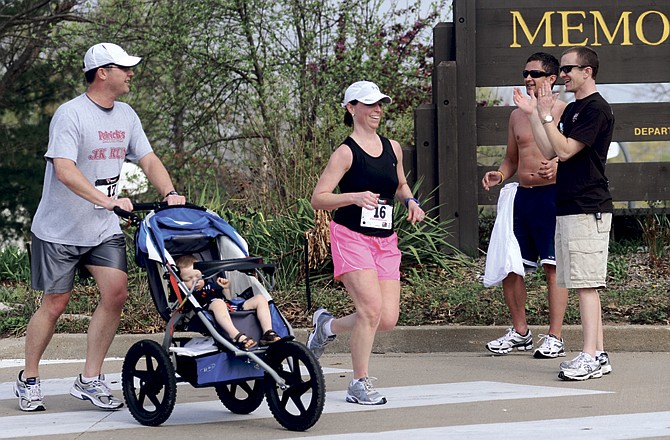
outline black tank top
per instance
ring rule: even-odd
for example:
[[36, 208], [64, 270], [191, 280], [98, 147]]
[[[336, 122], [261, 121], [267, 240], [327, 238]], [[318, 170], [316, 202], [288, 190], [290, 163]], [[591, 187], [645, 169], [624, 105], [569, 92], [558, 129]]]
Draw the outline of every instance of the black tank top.
[[[342, 144], [349, 146], [353, 156], [351, 167], [343, 176], [338, 185], [340, 193], [369, 191], [380, 194], [380, 199], [386, 200], [386, 204], [394, 205], [394, 199], [399, 183], [397, 173], [397, 158], [390, 142], [387, 138], [380, 136], [383, 148], [380, 156], [374, 157], [365, 152], [351, 137], [347, 137]], [[393, 228], [387, 229], [368, 228], [360, 226], [362, 208], [355, 205], [349, 205], [337, 209], [332, 219], [337, 223], [357, 232], [370, 236], [387, 237], [393, 234]]]

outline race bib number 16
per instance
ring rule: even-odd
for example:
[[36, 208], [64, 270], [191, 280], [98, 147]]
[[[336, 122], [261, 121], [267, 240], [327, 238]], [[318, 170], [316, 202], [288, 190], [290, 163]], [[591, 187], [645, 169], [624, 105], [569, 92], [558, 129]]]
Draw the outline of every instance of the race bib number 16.
[[387, 201], [380, 199], [378, 202], [378, 206], [372, 209], [362, 208], [361, 215], [360, 226], [369, 228], [384, 229], [392, 229], [393, 209], [393, 205], [387, 203]]

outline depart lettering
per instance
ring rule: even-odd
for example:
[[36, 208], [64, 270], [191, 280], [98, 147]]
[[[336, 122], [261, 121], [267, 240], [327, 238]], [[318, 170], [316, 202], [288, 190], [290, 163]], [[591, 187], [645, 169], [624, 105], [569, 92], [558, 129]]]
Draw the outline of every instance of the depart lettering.
[[670, 133], [670, 127], [666, 126], [661, 127], [634, 127], [634, 136], [668, 136]]

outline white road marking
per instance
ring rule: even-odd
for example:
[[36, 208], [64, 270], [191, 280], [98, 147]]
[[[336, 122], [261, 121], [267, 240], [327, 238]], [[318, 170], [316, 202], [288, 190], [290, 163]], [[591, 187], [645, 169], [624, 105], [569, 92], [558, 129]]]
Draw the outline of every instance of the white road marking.
[[[354, 440], [358, 439], [373, 440], [395, 440], [399, 438], [413, 438], [425, 440], [440, 440], [444, 439], [455, 440], [487, 440], [493, 438], [497, 440], [515, 440], [523, 438], [540, 438], [544, 440], [563, 440], [567, 438], [574, 440], [613, 439], [623, 440], [659, 437], [666, 438], [670, 436], [670, 411], [650, 413], [626, 414], [536, 421], [467, 425], [390, 431], [375, 433], [350, 433], [338, 435], [310, 436], [309, 440]], [[299, 440], [295, 438], [285, 440]]]
[[[59, 395], [67, 395], [75, 379], [74, 375], [73, 377], [46, 379], [41, 380], [43, 394], [47, 397]], [[12, 400], [16, 399], [13, 389], [14, 381], [10, 382], [4, 382], [0, 383], [0, 400]], [[111, 390], [121, 390], [121, 373], [112, 373], [104, 375]], [[353, 370], [332, 368], [323, 368], [323, 374], [344, 374], [352, 372]], [[177, 386], [191, 386], [187, 383], [179, 382]]]
[[[21, 369], [24, 365], [24, 359], [0, 359], [0, 369], [7, 368], [16, 368]], [[71, 363], [78, 363], [83, 364], [85, 361], [85, 359], [44, 359], [40, 361], [40, 365], [66, 364]], [[121, 361], [125, 358], [114, 357], [116, 358], [106, 358], [104, 362], [115, 361]]]
[[[345, 391], [327, 392], [324, 414], [383, 410], [482, 401], [604, 394], [609, 392], [558, 387], [534, 386], [482, 381], [474, 382], [379, 388], [390, 399], [386, 405], [376, 406], [363, 406], [346, 403], [344, 399]], [[132, 417], [127, 409], [113, 412], [100, 411], [91, 407], [90, 411], [39, 413], [4, 417], [0, 418], [3, 428], [0, 432], [0, 438], [41, 436], [121, 429], [142, 428]], [[236, 415], [227, 411], [219, 401], [178, 404], [165, 425], [181, 425], [236, 421], [272, 417], [265, 403], [251, 415]], [[48, 396], [45, 402], [47, 406], [56, 400], [55, 396]], [[72, 382], [68, 381], [68, 390]]]

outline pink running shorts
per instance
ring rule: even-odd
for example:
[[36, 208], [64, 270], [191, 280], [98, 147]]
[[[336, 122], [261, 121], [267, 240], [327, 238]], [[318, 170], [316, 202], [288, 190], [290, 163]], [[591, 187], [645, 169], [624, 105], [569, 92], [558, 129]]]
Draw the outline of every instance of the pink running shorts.
[[331, 221], [330, 228], [331, 250], [334, 267], [334, 277], [339, 280], [342, 274], [358, 270], [370, 269], [376, 271], [379, 280], [400, 280], [400, 268], [401, 254], [397, 244], [397, 235], [395, 231], [390, 237], [374, 237], [355, 232], [343, 226]]

